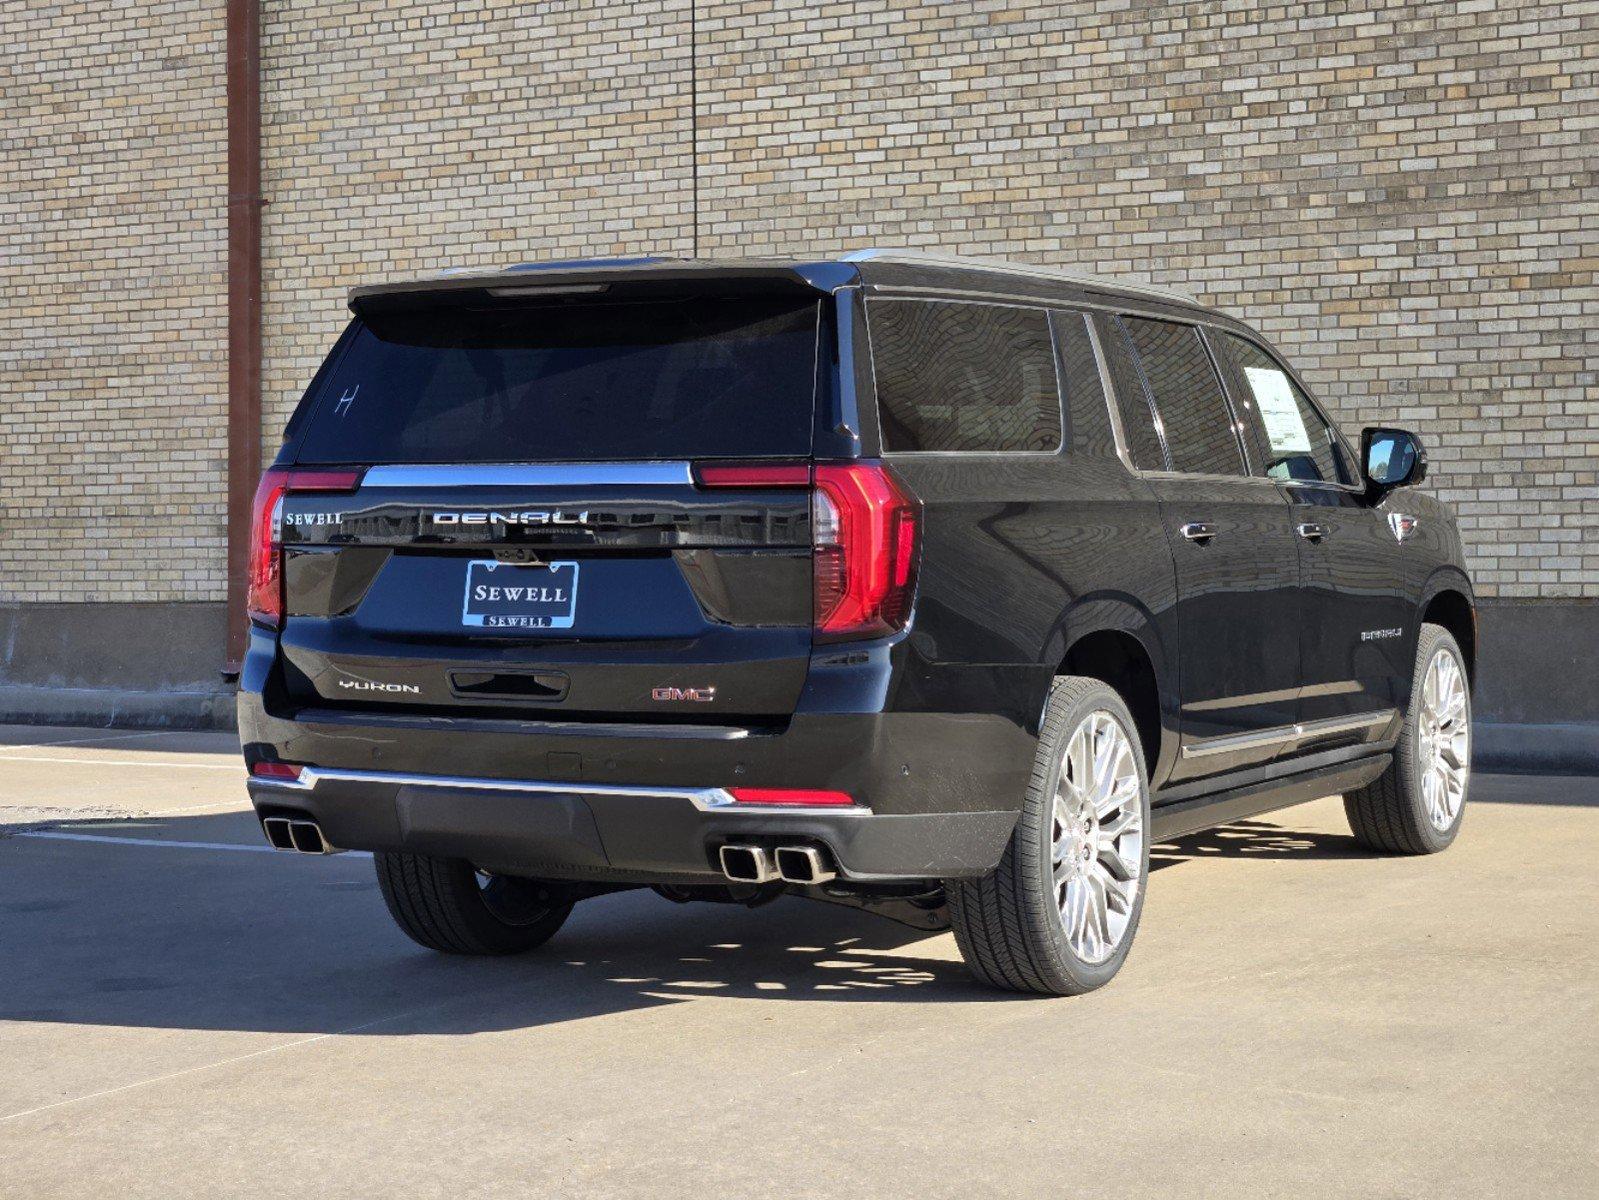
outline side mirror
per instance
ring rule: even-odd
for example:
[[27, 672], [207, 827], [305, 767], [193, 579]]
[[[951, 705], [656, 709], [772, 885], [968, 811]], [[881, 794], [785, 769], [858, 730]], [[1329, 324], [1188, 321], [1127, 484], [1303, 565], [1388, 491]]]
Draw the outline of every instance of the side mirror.
[[1368, 427], [1361, 433], [1363, 469], [1368, 495], [1375, 500], [1395, 488], [1419, 484], [1427, 474], [1427, 455], [1418, 437], [1407, 431], [1388, 428]]

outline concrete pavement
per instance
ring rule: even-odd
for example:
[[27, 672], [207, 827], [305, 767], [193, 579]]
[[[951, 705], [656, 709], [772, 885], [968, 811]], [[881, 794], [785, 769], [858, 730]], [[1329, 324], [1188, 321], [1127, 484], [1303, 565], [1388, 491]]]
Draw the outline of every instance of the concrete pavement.
[[1076, 1000], [1018, 999], [970, 984], [951, 940], [832, 907], [786, 899], [764, 909], [672, 905], [646, 891], [591, 900], [544, 950], [518, 960], [458, 961], [421, 952], [392, 927], [364, 857], [312, 859], [262, 852], [229, 736], [15, 728], [0, 732], [0, 1196], [232, 1195], [885, 1196], [1592, 1195], [1599, 1190], [1599, 780], [1479, 775], [1460, 841], [1432, 859], [1381, 859], [1355, 848], [1332, 798], [1159, 848], [1138, 944], [1119, 980]]

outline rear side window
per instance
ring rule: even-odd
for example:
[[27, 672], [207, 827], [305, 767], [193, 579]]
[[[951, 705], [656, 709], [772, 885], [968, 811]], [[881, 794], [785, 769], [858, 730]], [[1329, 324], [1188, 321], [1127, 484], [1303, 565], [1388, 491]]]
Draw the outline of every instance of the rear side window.
[[1120, 317], [1133, 347], [1167, 449], [1172, 471], [1203, 474], [1240, 475], [1246, 473], [1241, 449], [1221, 384], [1197, 329], [1189, 325], [1143, 318]]
[[745, 298], [545, 306], [446, 307], [376, 314], [358, 322], [314, 387], [297, 460], [303, 463], [446, 463], [676, 459], [696, 457], [801, 457], [810, 454], [817, 365], [819, 302]]
[[1154, 413], [1145, 390], [1130, 340], [1120, 321], [1113, 317], [1101, 317], [1099, 327], [1116, 396], [1117, 408], [1124, 437], [1133, 465], [1140, 470], [1167, 470], [1165, 453], [1156, 429]]
[[1115, 457], [1116, 449], [1098, 363], [1090, 337], [1087, 315], [1079, 312], [1057, 310], [1052, 317], [1061, 363], [1061, 384], [1066, 396], [1068, 419], [1065, 440], [1070, 453], [1092, 457]]
[[1336, 434], [1279, 362], [1257, 344], [1231, 333], [1216, 338], [1246, 408], [1253, 407], [1257, 440], [1265, 444], [1265, 474], [1281, 480], [1351, 484], [1353, 479]]
[[1061, 405], [1048, 314], [1040, 309], [960, 302], [875, 299], [868, 304], [868, 320], [884, 451], [998, 451], [1055, 452], [1062, 443]]

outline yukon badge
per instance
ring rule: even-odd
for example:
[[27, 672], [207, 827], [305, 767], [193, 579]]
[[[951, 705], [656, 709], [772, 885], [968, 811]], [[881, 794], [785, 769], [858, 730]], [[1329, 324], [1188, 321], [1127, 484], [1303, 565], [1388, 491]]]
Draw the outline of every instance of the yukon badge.
[[706, 703], [714, 701], [716, 688], [712, 687], [697, 687], [681, 688], [680, 687], [656, 687], [651, 690], [651, 699], [658, 702], [696, 702]]
[[337, 680], [339, 688], [347, 690], [399, 694], [421, 694], [421, 688], [416, 685], [341, 678]]
[[1413, 516], [1396, 512], [1388, 513], [1388, 522], [1396, 540], [1402, 543], [1410, 537], [1419, 523], [1419, 519]]

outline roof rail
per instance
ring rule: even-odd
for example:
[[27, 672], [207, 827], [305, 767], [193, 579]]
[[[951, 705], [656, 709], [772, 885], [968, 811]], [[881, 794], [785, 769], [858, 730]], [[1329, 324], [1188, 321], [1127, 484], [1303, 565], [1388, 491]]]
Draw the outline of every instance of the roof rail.
[[842, 256], [842, 260], [848, 262], [880, 262], [934, 265], [999, 272], [1054, 280], [1110, 290], [1132, 292], [1187, 304], [1199, 304], [1191, 294], [1154, 284], [1125, 280], [1066, 269], [987, 258], [905, 248], [883, 247], [870, 247], [852, 251]]

